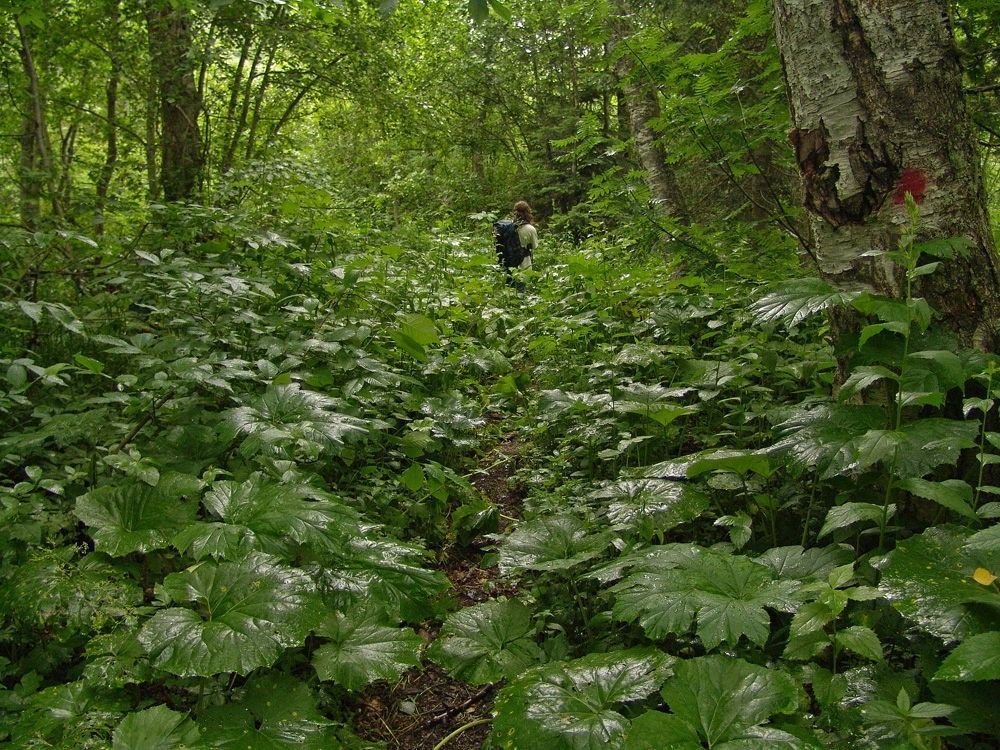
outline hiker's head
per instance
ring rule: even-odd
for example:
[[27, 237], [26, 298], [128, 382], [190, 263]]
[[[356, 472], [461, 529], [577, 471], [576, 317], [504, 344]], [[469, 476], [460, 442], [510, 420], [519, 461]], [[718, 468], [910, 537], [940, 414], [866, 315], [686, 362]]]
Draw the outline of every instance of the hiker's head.
[[525, 223], [530, 224], [534, 221], [530, 205], [524, 201], [518, 201], [513, 208], [514, 217], [519, 221]]

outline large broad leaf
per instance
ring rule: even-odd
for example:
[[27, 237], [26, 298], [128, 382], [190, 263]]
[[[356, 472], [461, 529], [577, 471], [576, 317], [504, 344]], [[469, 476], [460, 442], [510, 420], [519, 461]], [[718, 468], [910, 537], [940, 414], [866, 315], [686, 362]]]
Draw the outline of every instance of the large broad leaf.
[[892, 552], [878, 563], [883, 573], [878, 588], [898, 611], [925, 631], [945, 640], [963, 639], [993, 629], [1000, 629], [1000, 595], [990, 587], [983, 586], [972, 578], [976, 565], [962, 548], [968, 534], [966, 530], [949, 527], [932, 527], [919, 535], [900, 541]]
[[614, 536], [612, 532], [591, 533], [584, 521], [574, 516], [566, 515], [556, 515], [523, 522], [504, 541], [499, 553], [499, 567], [505, 572], [516, 570], [530, 570], [543, 571], [564, 570], [599, 556], [607, 549]]
[[818, 534], [819, 539], [839, 529], [845, 528], [856, 523], [863, 523], [867, 526], [880, 525], [884, 515], [886, 520], [891, 519], [896, 513], [896, 504], [889, 504], [887, 508], [873, 503], [848, 502], [830, 509]]
[[674, 677], [663, 687], [662, 694], [672, 712], [669, 716], [658, 712], [650, 712], [638, 718], [627, 735], [626, 750], [692, 749], [707, 747], [717, 750], [769, 750], [773, 748], [804, 748], [818, 746], [771, 727], [762, 726], [772, 715], [796, 712], [802, 695], [795, 680], [789, 675], [776, 669], [769, 669], [728, 656], [712, 655], [676, 663]]
[[751, 311], [758, 323], [771, 323], [780, 322], [790, 326], [796, 325], [808, 316], [832, 307], [846, 305], [859, 296], [861, 291], [836, 288], [824, 280], [813, 278], [805, 278], [783, 282], [779, 288], [769, 292], [751, 305]]
[[249, 682], [242, 699], [237, 703], [209, 708], [199, 717], [200, 739], [193, 747], [197, 750], [212, 748], [225, 748], [231, 750], [281, 750], [285, 748], [304, 748], [308, 750], [323, 750], [338, 746], [330, 730], [333, 724], [317, 710], [315, 699], [307, 685], [289, 676], [280, 674], [255, 675]]
[[368, 534], [351, 539], [329, 565], [314, 566], [313, 573], [320, 583], [338, 598], [338, 602], [346, 606], [359, 601], [380, 607], [392, 618], [409, 621], [421, 620], [432, 614], [431, 600], [449, 587], [449, 582], [443, 573], [425, 568], [426, 553], [421, 549], [392, 540], [375, 538], [370, 529]]
[[364, 612], [356, 611], [349, 614], [335, 613], [316, 629], [316, 633], [329, 639], [328, 643], [318, 648], [313, 656], [313, 666], [321, 680], [332, 680], [353, 692], [378, 679], [394, 680], [407, 669], [419, 664], [420, 637], [411, 629], [388, 626], [374, 611]]
[[265, 451], [281, 455], [300, 441], [328, 448], [335, 448], [343, 445], [348, 438], [364, 435], [382, 424], [339, 412], [341, 405], [337, 400], [315, 392], [303, 390], [296, 384], [270, 386], [256, 404], [235, 409], [229, 413], [229, 420], [238, 433], [248, 435], [242, 450], [250, 454]]
[[937, 680], [970, 681], [1000, 680], [1000, 631], [990, 631], [972, 637], [960, 644], [945, 660], [933, 678]]
[[884, 424], [885, 418], [883, 410], [879, 406], [844, 404], [829, 402], [820, 402], [799, 407], [789, 414], [776, 426], [777, 442], [768, 449], [769, 453], [785, 457], [795, 463], [831, 476], [836, 474], [853, 461], [854, 441], [867, 432]]
[[535, 642], [530, 610], [518, 601], [491, 601], [464, 609], [449, 616], [445, 622], [437, 639], [429, 649], [428, 656], [455, 677], [471, 684], [485, 684], [516, 676], [528, 668], [537, 664], [544, 655]]
[[307, 546], [317, 551], [329, 551], [338, 549], [343, 545], [336, 542], [358, 532], [358, 514], [352, 509], [332, 502], [312, 487], [290, 483], [280, 483], [267, 479], [258, 473], [243, 482], [217, 481], [202, 502], [210, 512], [228, 525], [249, 529], [259, 541], [263, 550], [273, 554], [288, 554], [290, 545], [297, 544]]
[[709, 499], [705, 494], [685, 483], [659, 479], [650, 478], [646, 479], [621, 479], [610, 482], [590, 494], [590, 498], [609, 501], [605, 513], [615, 529], [628, 530], [647, 524], [658, 531], [664, 531], [699, 517], [708, 507]]
[[90, 527], [97, 549], [113, 556], [120, 556], [135, 552], [144, 552], [169, 546], [172, 536], [194, 519], [197, 508], [196, 498], [188, 499], [166, 488], [152, 487], [142, 482], [133, 481], [124, 483], [103, 486], [77, 498], [75, 514]]
[[254, 534], [251, 530], [243, 526], [214, 522], [197, 522], [186, 527], [172, 538], [172, 544], [181, 552], [189, 555], [197, 561], [210, 556], [217, 559], [239, 560], [260, 547]]
[[323, 610], [310, 579], [299, 570], [283, 567], [272, 557], [258, 553], [239, 563], [202, 563], [187, 571], [166, 576], [161, 591], [176, 602], [192, 602], [195, 607], [173, 607], [159, 611], [144, 625], [139, 638], [155, 666], [181, 676], [206, 676], [224, 672], [247, 674], [254, 669], [271, 665], [285, 648], [300, 645], [322, 616]]
[[806, 549], [796, 545], [771, 548], [756, 558], [756, 562], [771, 568], [775, 575], [781, 578], [803, 581], [824, 579], [835, 568], [849, 563], [855, 559], [855, 552], [848, 546], [832, 545], [822, 548], [812, 548]]
[[899, 482], [899, 488], [907, 491], [917, 496], [937, 503], [965, 517], [975, 520], [977, 516], [970, 505], [973, 498], [973, 488], [966, 482], [956, 479], [945, 480], [940, 482], [934, 482], [912, 477]]
[[127, 715], [114, 731], [112, 749], [117, 750], [183, 750], [192, 746], [199, 736], [197, 726], [185, 714], [171, 710], [165, 706], [161, 705]]
[[799, 585], [797, 581], [777, 579], [772, 570], [745, 557], [698, 549], [694, 555], [662, 569], [634, 572], [613, 588], [616, 598], [614, 617], [628, 621], [637, 620], [650, 638], [661, 638], [669, 634], [685, 634], [696, 620], [696, 631], [707, 649], [711, 649], [723, 642], [736, 646], [742, 636], [758, 645], [764, 645], [770, 633], [770, 617], [766, 609], [793, 612], [799, 605], [794, 595]]
[[622, 704], [642, 700], [657, 690], [669, 673], [673, 658], [652, 648], [645, 648], [591, 655], [569, 662], [555, 662], [529, 671], [499, 693], [495, 704], [494, 743], [506, 750], [524, 750], [531, 748], [550, 750], [608, 750], [622, 747], [623, 734], [629, 723], [619, 710]]

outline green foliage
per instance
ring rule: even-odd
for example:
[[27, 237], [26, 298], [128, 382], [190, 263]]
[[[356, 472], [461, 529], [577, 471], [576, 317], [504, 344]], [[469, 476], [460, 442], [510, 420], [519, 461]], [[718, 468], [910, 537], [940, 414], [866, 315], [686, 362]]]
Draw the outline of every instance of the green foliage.
[[534, 629], [529, 608], [516, 601], [492, 601], [464, 609], [449, 616], [427, 655], [455, 676], [471, 684], [493, 683], [505, 678], [513, 679], [541, 660], [542, 652], [534, 640]]

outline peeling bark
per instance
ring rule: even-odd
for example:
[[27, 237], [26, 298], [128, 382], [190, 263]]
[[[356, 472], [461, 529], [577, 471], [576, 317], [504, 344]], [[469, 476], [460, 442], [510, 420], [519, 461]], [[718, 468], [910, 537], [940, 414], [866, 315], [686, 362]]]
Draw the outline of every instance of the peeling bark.
[[973, 244], [970, 257], [945, 262], [939, 272], [922, 280], [921, 290], [962, 343], [996, 351], [1000, 329], [1000, 296], [995, 249], [988, 224], [982, 175], [961, 88], [961, 74], [952, 39], [945, 0], [774, 0], [776, 35], [784, 69], [794, 127], [789, 133], [802, 179], [804, 204], [810, 214], [821, 271], [826, 278], [845, 285], [870, 287], [891, 294], [899, 291], [892, 269], [870, 252], [894, 249], [907, 218], [903, 199], [908, 191], [921, 207], [920, 239], [965, 237]]

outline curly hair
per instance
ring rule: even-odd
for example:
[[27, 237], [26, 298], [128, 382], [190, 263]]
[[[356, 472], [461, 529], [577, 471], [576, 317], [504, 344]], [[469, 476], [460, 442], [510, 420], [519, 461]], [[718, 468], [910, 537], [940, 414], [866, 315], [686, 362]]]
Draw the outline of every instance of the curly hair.
[[534, 224], [534, 219], [530, 205], [526, 202], [522, 200], [514, 204], [513, 211], [513, 215], [518, 222], [525, 224]]

